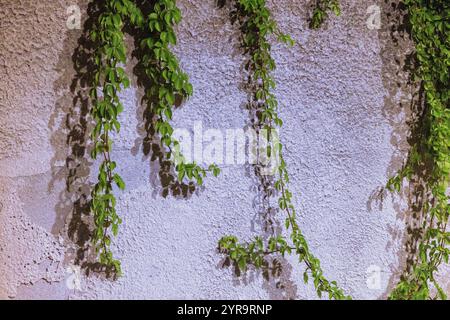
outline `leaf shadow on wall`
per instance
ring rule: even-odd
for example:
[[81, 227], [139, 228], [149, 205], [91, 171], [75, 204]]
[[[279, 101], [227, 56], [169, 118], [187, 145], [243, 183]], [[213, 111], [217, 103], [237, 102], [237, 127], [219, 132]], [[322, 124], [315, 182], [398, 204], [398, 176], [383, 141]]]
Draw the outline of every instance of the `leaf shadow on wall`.
[[[263, 287], [269, 294], [270, 299], [297, 299], [297, 285], [291, 280], [293, 271], [293, 267], [286, 258], [279, 254], [275, 254], [266, 256], [260, 271], [250, 267], [246, 272], [242, 274], [239, 267], [227, 257], [218, 263], [220, 268], [232, 268], [235, 276], [233, 280], [235, 285], [246, 285], [254, 281], [257, 277], [262, 275], [264, 282]], [[278, 205], [273, 203], [273, 199], [277, 196], [277, 192], [274, 186], [275, 180], [274, 176], [266, 175], [262, 172], [265, 168], [260, 164], [246, 166], [246, 176], [253, 178], [253, 187], [251, 191], [255, 192], [255, 196], [253, 200], [253, 206], [255, 213], [251, 222], [251, 228], [254, 233], [256, 231], [261, 232], [260, 236], [264, 239], [280, 235], [282, 231], [280, 223], [276, 216], [279, 211]], [[260, 121], [263, 105], [254, 102], [255, 93], [258, 88], [259, 84], [254, 82], [245, 62], [242, 68], [243, 77], [238, 84], [240, 89], [247, 94], [247, 100], [243, 106], [243, 110], [248, 113], [248, 117], [247, 124], [245, 129], [252, 129], [259, 133], [263, 129]], [[216, 4], [218, 9], [229, 12], [229, 17], [232, 24], [238, 22], [236, 18], [232, 4], [226, 0], [217, 0]], [[244, 52], [239, 42], [235, 49], [240, 55], [244, 55], [247, 60], [249, 52]]]
[[[66, 261], [81, 266], [86, 273], [106, 271], [102, 265], [96, 262], [96, 257], [91, 251], [91, 240], [94, 227], [90, 208], [91, 200], [91, 191], [94, 185], [91, 179], [93, 174], [91, 170], [96, 165], [90, 156], [91, 147], [90, 134], [94, 126], [90, 113], [91, 108], [89, 92], [92, 87], [94, 65], [93, 56], [94, 44], [89, 38], [89, 32], [103, 11], [105, 5], [104, 1], [97, 0], [80, 9], [88, 13], [81, 33], [77, 30], [69, 31], [57, 66], [60, 76], [53, 84], [57, 99], [53, 113], [47, 126], [52, 133], [51, 143], [55, 152], [51, 162], [52, 178], [48, 186], [49, 191], [54, 190], [57, 182], [64, 182], [64, 188], [60, 193], [55, 207], [56, 221], [53, 227], [53, 233], [67, 237], [71, 244], [66, 256]], [[170, 194], [178, 198], [187, 198], [196, 191], [196, 185], [179, 183], [165, 150], [161, 146], [161, 142], [154, 129], [155, 116], [143, 97], [142, 106], [138, 107], [140, 140], [145, 155], [151, 158], [151, 182], [156, 194], [166, 197]], [[138, 63], [133, 71], [138, 80], [138, 85], [145, 88], [151, 85]], [[137, 45], [144, 35], [128, 27], [128, 34], [133, 37]], [[144, 53], [135, 48], [133, 55], [139, 59]], [[144, 3], [149, 1], [143, 1], [139, 4], [144, 11]]]
[[[381, 45], [382, 73], [383, 84], [387, 92], [384, 103], [383, 114], [393, 129], [391, 136], [391, 142], [394, 150], [387, 173], [387, 177], [394, 177], [406, 161], [405, 157], [408, 153], [410, 147], [416, 143], [422, 134], [420, 125], [425, 108], [423, 84], [414, 80], [414, 74], [418, 67], [411, 35], [411, 28], [406, 6], [398, 0], [387, 0], [382, 3], [381, 28], [379, 35]], [[405, 251], [400, 251], [398, 257], [399, 265], [390, 267], [391, 276], [389, 280], [389, 285], [382, 298], [386, 298], [395, 286], [399, 278], [411, 271], [412, 266], [417, 259], [418, 245], [423, 236], [422, 226], [424, 221], [423, 208], [426, 198], [427, 191], [424, 184], [427, 179], [427, 168], [423, 167], [401, 190], [399, 202], [394, 202], [394, 208], [397, 213], [397, 219], [403, 222], [406, 228], [405, 233], [390, 227], [392, 238], [385, 249], [390, 250], [396, 243], [400, 242], [404, 245]], [[367, 203], [368, 210], [372, 212], [374, 204], [378, 206], [381, 211], [384, 201], [390, 192], [383, 186], [373, 192]], [[406, 202], [408, 208], [402, 208], [402, 202]]]
[[55, 151], [51, 164], [52, 170], [52, 179], [49, 184], [49, 190], [52, 190], [56, 181], [64, 181], [65, 187], [59, 194], [58, 202], [55, 208], [57, 216], [53, 231], [67, 237], [75, 245], [70, 248], [66, 256], [66, 260], [71, 261], [89, 271], [93, 269], [96, 270], [99, 266], [89, 261], [89, 249], [93, 226], [92, 219], [90, 215], [90, 195], [93, 184], [90, 180], [92, 161], [89, 156], [89, 133], [91, 129], [89, 89], [93, 79], [93, 62], [90, 54], [93, 50], [93, 45], [87, 37], [87, 32], [99, 16], [101, 9], [97, 4], [92, 3], [87, 7], [88, 17], [85, 23], [82, 35], [76, 30], [69, 30], [57, 68], [62, 74], [54, 83], [54, 90], [58, 97], [53, 113], [50, 118], [49, 127], [52, 133], [51, 143]]
[[[154, 192], [154, 197], [161, 196], [165, 197], [172, 196], [178, 199], [189, 199], [193, 194], [202, 189], [192, 182], [187, 183], [179, 181], [174, 169], [170, 154], [164, 146], [155, 128], [158, 116], [154, 109], [158, 103], [158, 97], [152, 97], [147, 94], [151, 87], [155, 85], [154, 81], [147, 75], [145, 65], [142, 63], [144, 55], [149, 54], [141, 46], [142, 41], [149, 37], [148, 31], [129, 28], [126, 32], [131, 35], [134, 41], [134, 49], [131, 55], [137, 62], [133, 69], [133, 74], [136, 79], [136, 85], [138, 89], [138, 98], [140, 102], [136, 112], [138, 123], [136, 130], [139, 136], [135, 141], [132, 153], [135, 157], [141, 149], [145, 159], [150, 159], [150, 179]], [[143, 13], [147, 17], [153, 10], [154, 1], [141, 0], [134, 2]], [[180, 108], [184, 102], [182, 97], [176, 95], [175, 108]]]

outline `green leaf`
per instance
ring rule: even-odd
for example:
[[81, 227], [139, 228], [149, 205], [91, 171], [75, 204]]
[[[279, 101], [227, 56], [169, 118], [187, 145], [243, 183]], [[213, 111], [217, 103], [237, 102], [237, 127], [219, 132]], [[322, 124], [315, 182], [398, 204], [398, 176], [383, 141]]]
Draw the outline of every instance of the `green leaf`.
[[114, 25], [116, 29], [119, 29], [121, 26], [122, 21], [119, 15], [117, 14], [116, 14], [112, 17]]
[[125, 184], [122, 178], [117, 174], [115, 174], [113, 178], [119, 188], [119, 189], [124, 190], [125, 190]]
[[303, 275], [303, 280], [305, 284], [307, 284], [309, 280], [309, 277], [307, 271], [305, 271]]
[[182, 182], [186, 174], [185, 170], [184, 169], [183, 167], [178, 173], [178, 179], [181, 183]]
[[245, 271], [247, 266], [247, 264], [245, 258], [241, 258], [240, 260], [239, 258], [238, 264], [239, 268], [241, 271]]

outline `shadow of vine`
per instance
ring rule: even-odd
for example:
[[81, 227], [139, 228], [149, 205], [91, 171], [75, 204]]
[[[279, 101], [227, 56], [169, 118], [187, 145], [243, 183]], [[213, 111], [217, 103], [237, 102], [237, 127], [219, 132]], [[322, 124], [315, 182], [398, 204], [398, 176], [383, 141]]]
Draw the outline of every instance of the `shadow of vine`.
[[[65, 189], [59, 194], [59, 201], [56, 206], [57, 222], [54, 227], [60, 230], [53, 230], [61, 233], [75, 245], [68, 254], [68, 259], [80, 266], [88, 273], [92, 271], [98, 271], [101, 267], [90, 259], [89, 249], [92, 230], [92, 220], [90, 216], [90, 193], [93, 185], [90, 181], [90, 177], [92, 162], [89, 157], [89, 134], [91, 127], [89, 90], [93, 81], [93, 65], [92, 56], [93, 44], [88, 37], [89, 30], [102, 11], [102, 1], [92, 1], [86, 9], [89, 17], [84, 23], [81, 37], [76, 30], [70, 32], [64, 44], [64, 49], [57, 66], [63, 71], [60, 77], [54, 84], [54, 91], [58, 93], [58, 97], [55, 108], [49, 123], [49, 128], [53, 132], [51, 140], [53, 146], [56, 151], [52, 160], [52, 179], [49, 185], [50, 190], [56, 181], [65, 181]], [[68, 53], [75, 48], [72, 55]]]
[[[423, 87], [421, 83], [414, 80], [414, 74], [417, 68], [414, 46], [411, 37], [411, 29], [407, 9], [404, 3], [398, 0], [384, 0], [382, 4], [381, 29], [379, 35], [381, 45], [382, 71], [383, 84], [387, 92], [384, 103], [383, 114], [393, 129], [391, 137], [391, 144], [395, 148], [387, 173], [387, 177], [393, 177], [407, 161], [405, 157], [411, 146], [421, 139], [423, 133], [421, 123], [425, 108]], [[392, 273], [387, 290], [384, 294], [385, 299], [397, 282], [399, 277], [409, 272], [412, 266], [417, 259], [418, 244], [423, 235], [422, 227], [425, 218], [422, 213], [424, 204], [428, 195], [425, 185], [427, 178], [427, 168], [423, 167], [418, 170], [412, 179], [405, 184], [400, 193], [400, 201], [406, 201], [407, 208], [402, 208], [400, 203], [393, 203], [399, 220], [405, 223], [405, 233], [395, 230], [390, 230], [393, 238], [388, 246], [392, 246], [396, 241], [403, 243], [405, 252], [399, 252], [399, 266], [390, 267]], [[377, 203], [381, 210], [384, 201], [389, 192], [385, 187], [381, 187], [374, 191], [368, 202], [368, 210], [372, 211], [372, 204]]]
[[[271, 237], [277, 236], [281, 234], [282, 230], [281, 226], [276, 216], [279, 211], [278, 204], [274, 204], [272, 199], [278, 194], [274, 186], [275, 180], [274, 176], [263, 174], [264, 168], [262, 164], [255, 165], [247, 165], [246, 170], [248, 176], [253, 178], [255, 187], [251, 190], [256, 193], [252, 204], [255, 209], [255, 214], [252, 220], [252, 232], [257, 230], [262, 232], [261, 237], [266, 240]], [[221, 263], [221, 267], [232, 267], [235, 275], [234, 283], [237, 285], [241, 283], [246, 284], [254, 279], [257, 275], [262, 274], [265, 281], [264, 285], [264, 289], [268, 291], [271, 299], [295, 299], [297, 294], [297, 287], [291, 279], [293, 268], [286, 259], [281, 255], [271, 255], [264, 259], [261, 271], [249, 270], [245, 274], [241, 274], [238, 266], [231, 263], [230, 258], [225, 258]], [[259, 135], [262, 128], [260, 121], [263, 105], [254, 102], [255, 93], [259, 85], [253, 81], [248, 69], [248, 64], [244, 63], [244, 69], [246, 76], [241, 80], [240, 89], [247, 94], [247, 101], [244, 108], [248, 113], [248, 119], [246, 127], [255, 130]], [[229, 11], [230, 22], [234, 24], [236, 20], [233, 10], [233, 6], [226, 0], [218, 0], [215, 5], [220, 9]], [[237, 51], [245, 55], [250, 55], [253, 53], [244, 51], [243, 47], [238, 46]]]
[[[48, 187], [51, 191], [57, 182], [63, 181], [66, 187], [60, 193], [55, 210], [57, 215], [53, 230], [69, 240], [70, 249], [67, 254], [67, 260], [82, 267], [87, 274], [91, 272], [105, 272], [103, 266], [98, 263], [90, 251], [93, 226], [92, 217], [90, 213], [91, 191], [94, 184], [90, 179], [93, 162], [90, 157], [91, 142], [89, 134], [94, 126], [90, 114], [90, 102], [89, 91], [92, 87], [95, 68], [93, 58], [94, 43], [89, 39], [89, 32], [104, 10], [105, 2], [96, 0], [81, 8], [87, 12], [81, 34], [76, 30], [70, 31], [65, 41], [62, 53], [57, 65], [60, 76], [53, 84], [54, 90], [57, 94], [57, 100], [48, 125], [52, 133], [51, 142], [55, 152], [51, 161], [52, 175]], [[178, 182], [171, 162], [154, 127], [157, 118], [151, 107], [155, 101], [143, 94], [137, 112], [139, 120], [138, 131], [140, 137], [135, 144], [142, 148], [144, 155], [150, 158], [152, 175], [150, 179], [156, 193], [165, 197], [171, 195], [177, 198], [189, 198], [197, 189], [194, 183], [186, 184]], [[145, 53], [140, 48], [140, 41], [148, 35], [129, 25], [124, 31], [134, 39], [135, 47], [131, 55], [139, 61]], [[137, 86], [145, 91], [153, 85], [145, 72], [143, 66], [138, 62], [132, 71], [137, 79]], [[136, 4], [146, 15], [154, 1], [143, 0]], [[182, 100], [177, 98], [177, 106], [181, 105]]]
[[[155, 191], [155, 196], [160, 195], [165, 198], [169, 196], [186, 199], [193, 195], [199, 188], [192, 182], [188, 183], [180, 182], [177, 177], [170, 156], [162, 143], [160, 136], [157, 134], [155, 126], [158, 116], [154, 110], [158, 102], [158, 96], [148, 96], [149, 89], [155, 85], [154, 81], [149, 77], [145, 71], [145, 67], [142, 62], [144, 56], [147, 52], [141, 49], [141, 42], [149, 36], [147, 30], [129, 29], [128, 32], [134, 39], [134, 49], [131, 55], [138, 61], [133, 69], [133, 73], [137, 80], [137, 85], [141, 90], [139, 97], [140, 103], [137, 111], [138, 125], [137, 130], [139, 137], [135, 142], [133, 150], [135, 156], [141, 148], [145, 157], [150, 159], [151, 165], [151, 172], [150, 181]], [[136, 2], [136, 4], [146, 17], [150, 14], [155, 1], [141, 0]], [[183, 102], [183, 97], [177, 96], [175, 103], [175, 108], [180, 108]]]

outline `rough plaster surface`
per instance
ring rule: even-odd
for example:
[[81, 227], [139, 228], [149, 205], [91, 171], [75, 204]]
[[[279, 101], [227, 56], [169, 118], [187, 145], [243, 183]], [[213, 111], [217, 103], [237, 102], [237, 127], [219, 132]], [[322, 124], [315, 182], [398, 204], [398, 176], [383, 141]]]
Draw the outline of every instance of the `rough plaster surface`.
[[[79, 103], [74, 105], [70, 86], [75, 75], [71, 58], [82, 30], [66, 30], [67, 7], [77, 2], [66, 0], [0, 0], [0, 247], [0, 298], [107, 299], [199, 298], [248, 299], [315, 299], [313, 288], [302, 284], [302, 268], [291, 257], [283, 261], [282, 289], [253, 271], [243, 278], [236, 278], [231, 268], [221, 268], [221, 258], [216, 251], [217, 241], [222, 235], [233, 234], [248, 240], [261, 232], [255, 223], [255, 180], [246, 166], [223, 165], [223, 175], [216, 179], [208, 179], [204, 188], [186, 200], [161, 197], [151, 161], [142, 152], [139, 128], [142, 114], [139, 105], [141, 91], [134, 86], [123, 94], [126, 112], [122, 115], [123, 131], [116, 139], [114, 157], [127, 184], [126, 192], [119, 193], [118, 211], [122, 214], [124, 222], [113, 248], [123, 262], [124, 276], [114, 283], [94, 274], [81, 277], [81, 290], [72, 290], [67, 284], [73, 275], [67, 272], [73, 259], [74, 245], [67, 236], [67, 225], [81, 191], [89, 191], [89, 178], [95, 177], [95, 166], [88, 159], [78, 158], [79, 189], [69, 193], [65, 188], [69, 172], [65, 163], [73, 150], [68, 145], [67, 134], [77, 125], [69, 120], [79, 116]], [[384, 298], [395, 282], [402, 267], [403, 218], [401, 201], [388, 196], [380, 204], [374, 195], [398, 167], [406, 149], [405, 111], [398, 107], [398, 99], [407, 98], [407, 92], [392, 92], [392, 79], [398, 76], [392, 59], [408, 47], [408, 43], [392, 46], [386, 25], [382, 30], [369, 30], [366, 26], [368, 2], [361, 0], [344, 0], [342, 18], [332, 17], [323, 30], [312, 31], [307, 28], [308, 1], [279, 0], [269, 2], [282, 28], [301, 44], [292, 49], [276, 44], [273, 50], [278, 66], [275, 76], [279, 84], [277, 90], [285, 126], [281, 133], [292, 178], [291, 188], [301, 216], [300, 224], [315, 254], [321, 259], [326, 276], [338, 281], [346, 293], [360, 299]], [[215, 8], [214, 1], [179, 0], [185, 18], [178, 29], [179, 43], [175, 50], [195, 88], [194, 97], [175, 113], [175, 127], [191, 129], [195, 121], [202, 121], [204, 128], [232, 129], [245, 127], [247, 120], [247, 113], [242, 107], [247, 96], [239, 89], [242, 78], [242, 58], [238, 49], [238, 31], [229, 22], [226, 12]], [[381, 271], [381, 287], [373, 289], [367, 286], [367, 271], [374, 265]], [[87, 1], [78, 1], [84, 15]]]

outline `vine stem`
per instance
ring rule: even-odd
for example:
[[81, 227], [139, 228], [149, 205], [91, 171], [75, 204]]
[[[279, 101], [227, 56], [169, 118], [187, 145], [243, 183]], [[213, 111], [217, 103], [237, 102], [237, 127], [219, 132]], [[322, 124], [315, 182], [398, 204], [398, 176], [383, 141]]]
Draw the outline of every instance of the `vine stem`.
[[[293, 231], [297, 233], [298, 231], [298, 225], [290, 211], [288, 206], [285, 208], [289, 218], [290, 222], [291, 220], [291, 225], [293, 229]], [[312, 264], [305, 257], [304, 261], [307, 266], [309, 270], [313, 270]], [[281, 184], [281, 188], [283, 196], [284, 197], [286, 197], [285, 189], [285, 185], [283, 181]], [[324, 285], [324, 283], [322, 279], [319, 280], [322, 285]], [[296, 250], [298, 250], [297, 247]]]
[[[107, 151], [106, 148], [103, 149], [104, 163], [111, 163], [110, 157], [109, 142], [109, 133], [107, 130], [104, 134], [105, 143], [107, 147]], [[112, 184], [113, 178], [110, 166], [108, 164], [107, 168], [108, 180], [108, 188], [112, 189]], [[104, 229], [104, 233], [105, 237], [107, 236], [109, 219], [108, 219], [105, 224]], [[105, 238], [102, 239], [102, 244], [106, 253], [108, 249], [105, 239]], [[113, 208], [109, 207], [109, 211]], [[110, 205], [108, 202], [108, 206]]]
[[[268, 244], [268, 250], [264, 251], [263, 238], [257, 237], [255, 241], [244, 245], [238, 243], [237, 237], [232, 236], [222, 238], [218, 247], [224, 249], [241, 270], [245, 270], [249, 263], [261, 268], [263, 257], [273, 253], [280, 253], [284, 256], [287, 251], [290, 255], [293, 250], [299, 255], [299, 262], [305, 262], [304, 282], [308, 282], [308, 270], [311, 270], [317, 294], [321, 297], [323, 292], [327, 292], [330, 298], [340, 299], [347, 298], [337, 286], [336, 282], [330, 282], [324, 278], [320, 263], [308, 250], [307, 243], [300, 230], [296, 221], [295, 209], [292, 203], [292, 195], [287, 188], [289, 176], [283, 156], [281, 143], [274, 141], [274, 132], [277, 127], [282, 127], [283, 123], [278, 114], [278, 102], [271, 90], [275, 88], [275, 80], [270, 73], [276, 68], [275, 62], [270, 53], [270, 45], [266, 37], [271, 34], [276, 35], [279, 41], [293, 45], [294, 41], [288, 36], [279, 31], [277, 24], [270, 16], [270, 12], [264, 1], [236, 0], [235, 9], [232, 13], [232, 20], [239, 21], [242, 34], [242, 46], [248, 57], [245, 68], [248, 72], [248, 79], [250, 99], [249, 106], [251, 116], [257, 118], [252, 121], [254, 128], [268, 140], [268, 145], [257, 149], [260, 156], [265, 151], [265, 157], [272, 161], [274, 154], [279, 162], [271, 175], [273, 175], [278, 171], [279, 178], [269, 179], [262, 170], [265, 165], [260, 160], [256, 166], [256, 173], [265, 187], [267, 183], [274, 182], [279, 197], [278, 201], [279, 209], [287, 212], [286, 229], [292, 228], [291, 240], [295, 247], [290, 246], [284, 236], [270, 237]], [[274, 194], [267, 189], [263, 189], [268, 192], [267, 199]], [[271, 170], [273, 164], [269, 162]], [[259, 250], [254, 252], [256, 246]]]

